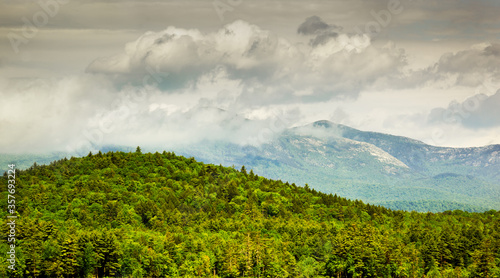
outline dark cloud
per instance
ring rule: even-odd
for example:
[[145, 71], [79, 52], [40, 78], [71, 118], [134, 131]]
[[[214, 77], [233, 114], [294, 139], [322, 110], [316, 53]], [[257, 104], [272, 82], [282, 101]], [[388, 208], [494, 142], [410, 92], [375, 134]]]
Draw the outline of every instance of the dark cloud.
[[326, 32], [316, 36], [315, 38], [310, 41], [310, 43], [312, 46], [316, 46], [322, 44], [324, 44], [330, 40], [330, 39], [338, 37], [339, 34], [335, 32]]
[[325, 23], [320, 17], [316, 16], [311, 16], [306, 19], [297, 29], [297, 33], [303, 35], [315, 35], [315, 37], [310, 40], [310, 45], [315, 46], [319, 45], [324, 44], [330, 40], [330, 39], [338, 37], [339, 33], [343, 28], [340, 26]]
[[308, 17], [298, 28], [297, 31], [299, 34], [308, 35], [317, 34], [328, 30], [331, 28], [329, 24], [325, 23], [320, 17], [316, 16], [310, 16], [312, 17]]

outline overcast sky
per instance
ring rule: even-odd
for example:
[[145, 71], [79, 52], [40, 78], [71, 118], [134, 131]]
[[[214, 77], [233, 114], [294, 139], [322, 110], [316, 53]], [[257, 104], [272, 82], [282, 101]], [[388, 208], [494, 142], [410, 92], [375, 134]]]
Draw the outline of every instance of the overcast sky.
[[303, 125], [318, 120], [328, 120], [361, 129], [411, 137], [432, 145], [460, 147], [500, 144], [500, 1], [406, 0], [363, 1], [353, 0], [249, 0], [183, 1], [52, 0], [46, 1], [0, 0], [0, 152], [63, 151], [106, 144], [145, 145], [167, 147], [179, 143], [195, 143], [203, 140], [218, 139], [244, 144], [259, 144], [287, 127]]

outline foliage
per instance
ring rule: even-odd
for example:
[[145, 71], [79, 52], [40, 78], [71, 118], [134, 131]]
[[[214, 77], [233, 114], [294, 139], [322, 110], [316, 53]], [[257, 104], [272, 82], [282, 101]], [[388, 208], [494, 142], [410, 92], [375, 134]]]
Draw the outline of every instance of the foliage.
[[[396, 211], [319, 192], [313, 189], [263, 178], [244, 168], [240, 170], [202, 163], [170, 153], [143, 153], [139, 148], [133, 153], [115, 152], [92, 154], [82, 158], [63, 159], [46, 166], [36, 166], [17, 172], [16, 203], [18, 212], [16, 241], [18, 262], [16, 272], [8, 272], [5, 257], [0, 262], [0, 277], [425, 277], [500, 277], [500, 212], [471, 213], [462, 211], [448, 211], [436, 214]], [[7, 234], [6, 211], [1, 211], [0, 225], [3, 234]], [[7, 244], [4, 236], [0, 245], [0, 251], [6, 255]], [[3, 192], [0, 201], [2, 207], [7, 207], [7, 193]], [[0, 179], [1, 188], [8, 188], [6, 175]]]

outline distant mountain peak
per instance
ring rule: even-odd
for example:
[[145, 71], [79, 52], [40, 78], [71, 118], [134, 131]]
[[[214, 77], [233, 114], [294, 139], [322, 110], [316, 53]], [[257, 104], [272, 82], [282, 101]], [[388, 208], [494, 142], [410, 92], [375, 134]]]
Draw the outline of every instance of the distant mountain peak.
[[379, 132], [368, 131], [364, 131], [341, 124], [339, 124], [326, 120], [318, 120], [304, 127], [311, 126], [315, 128], [336, 129], [338, 134], [345, 138], [374, 144], [374, 139], [394, 140], [402, 142], [409, 142], [420, 145], [428, 145], [423, 142], [418, 140], [403, 136], [393, 135], [385, 133]]
[[338, 125], [330, 121], [326, 120], [318, 120], [320, 121], [316, 121], [311, 124], [315, 127], [322, 127], [329, 128], [333, 126], [337, 126]]
[[346, 129], [358, 131], [360, 131], [356, 129], [342, 124], [340, 124], [327, 120], [320, 120], [316, 121], [311, 124], [307, 125], [308, 126], [318, 127], [325, 128], [333, 128]]

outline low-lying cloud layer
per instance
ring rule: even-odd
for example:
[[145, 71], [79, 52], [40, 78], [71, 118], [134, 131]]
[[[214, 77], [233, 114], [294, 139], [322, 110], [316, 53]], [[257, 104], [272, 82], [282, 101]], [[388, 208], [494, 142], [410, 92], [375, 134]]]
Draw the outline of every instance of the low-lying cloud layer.
[[68, 77], [61, 80], [7, 81], [1, 82], [2, 96], [4, 102], [0, 103], [0, 131], [3, 136], [0, 145], [1, 152], [38, 152], [59, 151], [81, 155], [94, 151], [105, 145], [143, 146], [168, 149], [179, 145], [200, 144], [208, 140], [222, 141], [255, 146], [270, 141], [282, 131], [295, 123], [300, 116], [300, 112], [291, 108], [281, 109], [261, 108], [258, 116], [234, 110], [232, 106], [234, 101], [231, 94], [223, 91], [216, 91], [211, 96], [210, 87], [200, 84], [200, 89], [206, 89], [207, 94], [189, 90], [181, 91], [168, 94], [154, 86], [127, 86], [117, 89], [112, 81], [102, 76], [90, 75]]

